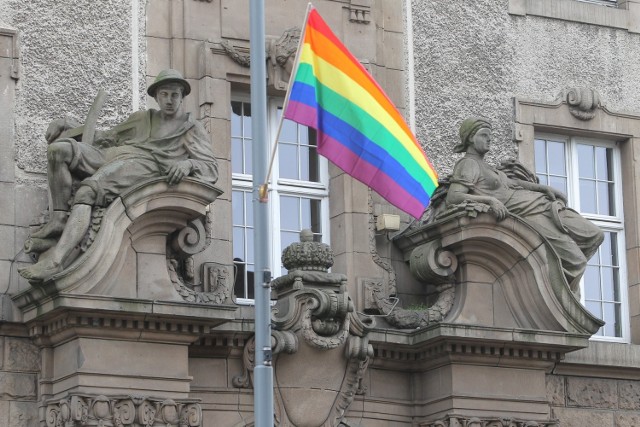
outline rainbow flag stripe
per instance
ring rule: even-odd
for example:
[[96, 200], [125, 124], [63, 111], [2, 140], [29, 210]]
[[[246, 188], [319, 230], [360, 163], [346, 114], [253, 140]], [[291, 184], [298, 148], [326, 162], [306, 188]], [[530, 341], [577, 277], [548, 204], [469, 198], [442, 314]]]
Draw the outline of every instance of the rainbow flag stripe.
[[318, 152], [333, 162], [348, 174], [372, 188], [393, 205], [416, 218], [421, 216], [438, 184], [437, 174], [402, 117], [385, 93], [360, 63], [335, 36], [316, 10], [312, 8], [307, 18], [303, 41], [284, 116], [289, 119], [316, 129], [318, 134]]

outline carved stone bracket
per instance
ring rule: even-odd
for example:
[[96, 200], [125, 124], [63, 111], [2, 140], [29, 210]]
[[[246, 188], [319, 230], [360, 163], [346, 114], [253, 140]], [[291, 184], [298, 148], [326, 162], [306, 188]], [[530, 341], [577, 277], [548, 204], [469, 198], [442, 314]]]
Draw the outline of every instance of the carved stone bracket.
[[575, 117], [581, 120], [590, 120], [594, 118], [597, 110], [600, 105], [600, 97], [597, 91], [593, 89], [582, 87], [575, 87], [567, 90], [564, 98], [568, 104], [570, 113]]
[[73, 394], [68, 397], [47, 402], [46, 409], [46, 427], [91, 427], [119, 427], [123, 426], [140, 427], [198, 427], [202, 425], [202, 409], [197, 400], [179, 399], [174, 400], [139, 396], [116, 396]]
[[513, 418], [493, 417], [479, 417], [452, 415], [449, 415], [439, 420], [424, 422], [419, 424], [420, 427], [554, 427], [559, 425], [558, 420], [544, 421], [525, 420]]

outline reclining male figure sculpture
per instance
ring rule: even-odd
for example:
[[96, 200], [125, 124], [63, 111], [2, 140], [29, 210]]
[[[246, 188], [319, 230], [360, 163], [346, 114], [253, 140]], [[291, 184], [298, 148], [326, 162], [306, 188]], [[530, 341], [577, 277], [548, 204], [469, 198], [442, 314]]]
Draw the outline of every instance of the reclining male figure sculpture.
[[[69, 138], [60, 138], [69, 127], [64, 121], [55, 121], [49, 128], [46, 135], [48, 145], [48, 176], [52, 205], [50, 221], [31, 235], [31, 238], [46, 239], [59, 237], [57, 244], [42, 254], [36, 264], [19, 270], [20, 274], [31, 282], [42, 281], [61, 271], [65, 261], [82, 240], [90, 225], [92, 208], [96, 206], [106, 206], [125, 190], [142, 181], [165, 176], [169, 185], [175, 185], [187, 176], [193, 176], [209, 183], [216, 183], [218, 176], [218, 166], [211, 147], [209, 136], [204, 127], [182, 108], [183, 98], [191, 92], [190, 85], [177, 70], [163, 70], [146, 91], [155, 99], [160, 109], [135, 112], [121, 125], [115, 128], [130, 130], [119, 137], [114, 146], [104, 149]], [[71, 197], [73, 176], [84, 178], [76, 192], [69, 213], [69, 201]]]

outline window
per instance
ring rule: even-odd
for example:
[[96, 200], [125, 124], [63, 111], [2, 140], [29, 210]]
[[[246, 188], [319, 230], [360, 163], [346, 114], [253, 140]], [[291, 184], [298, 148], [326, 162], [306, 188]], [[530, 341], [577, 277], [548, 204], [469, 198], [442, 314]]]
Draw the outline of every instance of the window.
[[596, 333], [599, 338], [624, 342], [628, 337], [628, 323], [626, 291], [626, 272], [624, 254], [624, 235], [622, 211], [620, 160], [620, 151], [614, 143], [583, 138], [548, 135], [537, 135], [534, 142], [536, 173], [542, 184], [553, 186], [567, 194], [569, 205], [599, 226], [605, 234], [605, 240], [596, 253], [589, 261], [581, 283], [581, 299], [586, 308], [607, 323]]
[[[328, 243], [328, 176], [326, 160], [318, 155], [314, 130], [285, 119], [280, 132], [270, 185], [271, 216], [273, 223], [271, 234], [273, 260], [271, 268], [275, 276], [286, 273], [280, 262], [282, 250], [293, 242], [299, 241], [299, 232], [303, 229], [311, 229], [316, 240]], [[231, 156], [233, 188], [232, 195], [233, 237], [233, 254], [235, 270], [234, 292], [238, 302], [250, 302], [253, 298], [253, 275], [255, 268], [253, 256], [253, 223], [251, 106], [247, 100], [237, 98], [231, 104]], [[274, 99], [269, 102], [268, 118], [270, 141], [274, 141], [279, 119], [282, 115], [282, 100]]]

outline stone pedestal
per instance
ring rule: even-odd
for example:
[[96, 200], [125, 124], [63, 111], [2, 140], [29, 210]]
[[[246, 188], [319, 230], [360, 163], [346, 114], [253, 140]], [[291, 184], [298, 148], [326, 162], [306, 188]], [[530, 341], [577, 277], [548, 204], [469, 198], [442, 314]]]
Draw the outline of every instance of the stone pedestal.
[[[181, 251], [188, 254], [205, 247], [197, 241], [205, 238], [202, 227], [193, 224], [220, 193], [217, 189], [195, 180], [187, 179], [172, 188], [162, 180], [146, 182], [124, 194], [98, 215], [94, 214], [94, 226], [90, 232], [88, 248], [62, 271], [49, 279], [13, 297], [31, 337], [41, 350], [40, 402], [40, 419], [50, 427], [61, 425], [88, 426], [133, 426], [194, 427], [202, 425], [201, 409], [197, 401], [190, 397], [189, 346], [213, 328], [234, 318], [237, 307], [213, 303], [219, 296], [196, 291], [182, 282], [176, 268]], [[179, 241], [191, 226], [189, 233], [201, 231], [199, 236], [190, 235], [186, 242]]]
[[[455, 214], [405, 233], [396, 240], [416, 278], [454, 293], [452, 304], [437, 304], [417, 316], [422, 323], [414, 322], [412, 331], [399, 329], [371, 333], [375, 351], [373, 367], [399, 369], [408, 362], [415, 374], [413, 383], [416, 415], [423, 426], [512, 426], [517, 427], [558, 425], [551, 417], [544, 378], [567, 352], [586, 347], [590, 337], [603, 323], [587, 312], [570, 290], [557, 255], [546, 239], [518, 217], [510, 216], [499, 223], [492, 215], [469, 211]], [[399, 325], [410, 317], [407, 310], [400, 310], [400, 315], [388, 316]]]

